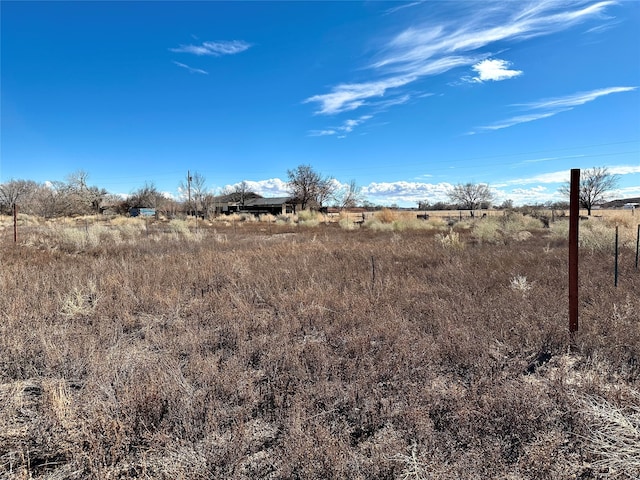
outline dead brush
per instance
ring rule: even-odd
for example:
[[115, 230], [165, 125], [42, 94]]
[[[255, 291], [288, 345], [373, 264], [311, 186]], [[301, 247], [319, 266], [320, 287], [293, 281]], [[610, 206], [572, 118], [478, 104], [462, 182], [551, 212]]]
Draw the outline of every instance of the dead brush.
[[[586, 438], [590, 419], [579, 414], [571, 396], [606, 395], [628, 417], [637, 402], [614, 392], [637, 388], [639, 278], [623, 269], [623, 282], [613, 290], [608, 253], [583, 251], [581, 271], [584, 299], [581, 328], [572, 347], [573, 363], [559, 370], [557, 361], [567, 349], [565, 286], [566, 243], [549, 241], [547, 231], [532, 230], [532, 236], [516, 244], [474, 242], [469, 221], [452, 230], [398, 230], [380, 231], [364, 228], [348, 232], [332, 224], [303, 229], [289, 223], [267, 227], [259, 222], [199, 224], [203, 242], [169, 232], [168, 222], [149, 222], [149, 233], [135, 227], [118, 242], [104, 235], [97, 247], [71, 251], [26, 244], [0, 243], [0, 478], [250, 478], [390, 479], [395, 478], [517, 478], [525, 480], [589, 478], [593, 453], [585, 449], [586, 442], [565, 442], [577, 432]], [[525, 375], [527, 365], [543, 347], [552, 359]], [[524, 279], [514, 291], [511, 286], [516, 274]]]
[[375, 213], [375, 218], [382, 223], [386, 223], [388, 224], [392, 223], [400, 218], [400, 214], [397, 212], [387, 208], [383, 208], [383, 209]]
[[640, 478], [640, 393], [633, 390], [631, 394], [636, 403], [624, 408], [618, 407], [604, 399], [593, 395], [587, 396], [583, 402], [584, 412], [588, 420], [590, 432], [588, 439], [588, 449], [596, 458], [593, 465], [609, 478]]

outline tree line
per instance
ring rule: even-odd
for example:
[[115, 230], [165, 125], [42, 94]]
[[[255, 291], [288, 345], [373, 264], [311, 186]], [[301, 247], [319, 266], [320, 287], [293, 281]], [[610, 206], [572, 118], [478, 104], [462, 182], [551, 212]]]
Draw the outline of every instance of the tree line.
[[[65, 181], [56, 181], [40, 184], [30, 180], [13, 180], [0, 184], [0, 213], [10, 214], [16, 204], [22, 211], [46, 218], [77, 215], [102, 213], [106, 207], [118, 214], [127, 214], [131, 208], [152, 208], [168, 214], [186, 213], [211, 214], [220, 202], [235, 202], [242, 206], [251, 198], [261, 197], [245, 181], [214, 194], [207, 186], [205, 177], [198, 173], [188, 174], [178, 187], [185, 199], [178, 201], [159, 191], [152, 182], [148, 182], [124, 198], [88, 183], [89, 176], [87, 172], [80, 170], [66, 176]], [[289, 197], [302, 209], [318, 210], [329, 203], [340, 208], [352, 208], [358, 206], [373, 207], [365, 199], [355, 180], [343, 185], [332, 177], [323, 175], [308, 165], [301, 165], [287, 172]], [[418, 209], [425, 210], [463, 209], [472, 211], [491, 207], [495, 197], [489, 185], [469, 182], [455, 185], [448, 192], [449, 204], [441, 201], [432, 203], [427, 200], [418, 202]], [[587, 208], [589, 216], [594, 205], [605, 200], [606, 194], [617, 186], [618, 177], [610, 173], [606, 167], [597, 167], [581, 171], [580, 195], [581, 208]], [[512, 200], [505, 200], [498, 208], [510, 209], [514, 206]], [[568, 182], [561, 187], [560, 192], [567, 197], [569, 193]], [[560, 201], [557, 207], [565, 207]]]
[[[485, 209], [490, 207], [495, 197], [488, 184], [467, 183], [454, 185], [448, 193], [450, 203], [438, 202], [432, 205], [426, 200], [417, 203], [420, 210], [434, 210], [463, 209], [472, 211], [478, 209]], [[605, 200], [607, 194], [612, 190], [617, 188], [619, 177], [613, 174], [605, 167], [593, 167], [595, 168], [581, 170], [579, 192], [578, 196], [581, 209], [586, 208], [589, 216], [591, 214], [593, 207]], [[558, 189], [562, 196], [568, 198], [570, 191], [570, 182], [568, 181]], [[569, 207], [568, 202], [555, 202], [546, 206], [556, 209], [565, 209]], [[513, 201], [505, 200], [498, 208], [507, 209], [513, 209]]]

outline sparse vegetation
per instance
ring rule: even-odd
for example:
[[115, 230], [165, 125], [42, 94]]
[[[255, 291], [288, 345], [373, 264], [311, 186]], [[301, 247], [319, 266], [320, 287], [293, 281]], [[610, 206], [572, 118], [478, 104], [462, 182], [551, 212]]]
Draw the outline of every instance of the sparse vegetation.
[[[548, 228], [525, 216], [472, 219], [449, 225], [443, 219], [416, 220], [415, 215], [395, 216], [387, 224], [376, 218], [351, 231], [343, 215], [332, 224], [318, 214], [301, 214], [297, 221], [323, 220], [301, 229], [286, 215], [274, 222], [232, 220], [196, 223], [196, 219], [166, 221], [137, 219], [41, 221], [23, 221], [17, 246], [13, 244], [9, 217], [0, 218], [0, 473], [6, 479], [109, 478], [351, 479], [478, 478], [561, 479], [638, 478], [640, 471], [636, 460], [640, 379], [640, 275], [632, 268], [630, 243], [624, 244], [618, 289], [611, 280], [611, 251], [582, 244], [580, 331], [571, 339], [567, 331], [566, 292], [566, 236], [559, 221]], [[612, 230], [617, 223], [602, 218], [580, 227]], [[631, 221], [624, 232], [636, 229]]]

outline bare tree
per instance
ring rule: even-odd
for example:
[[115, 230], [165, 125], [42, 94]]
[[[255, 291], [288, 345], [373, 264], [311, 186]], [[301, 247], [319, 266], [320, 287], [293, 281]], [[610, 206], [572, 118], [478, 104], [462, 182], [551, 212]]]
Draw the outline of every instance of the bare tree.
[[146, 182], [144, 186], [133, 192], [128, 198], [128, 202], [131, 207], [153, 208], [157, 209], [162, 207], [163, 202], [168, 199], [158, 190], [153, 182]]
[[78, 170], [66, 176], [66, 184], [64, 188], [65, 193], [69, 196], [69, 201], [71, 209], [71, 213], [81, 214], [86, 213], [99, 213], [104, 199], [108, 193], [105, 189], [101, 189], [95, 186], [89, 186], [87, 182], [90, 174], [83, 170]]
[[[579, 199], [581, 207], [586, 208], [589, 216], [594, 205], [605, 200], [607, 192], [616, 188], [619, 180], [617, 176], [610, 173], [606, 167], [596, 167], [589, 169], [581, 170], [580, 180]], [[570, 193], [570, 182], [568, 182], [560, 188], [560, 192], [564, 195], [568, 197]]]
[[468, 209], [472, 211], [482, 206], [490, 204], [493, 199], [493, 195], [488, 185], [486, 184], [481, 184], [467, 183], [465, 184], [458, 184], [451, 189], [448, 193], [449, 199], [464, 209]]
[[194, 172], [193, 174], [188, 173], [184, 181], [180, 184], [179, 189], [188, 196], [186, 204], [187, 210], [192, 213], [194, 212], [199, 212], [203, 207], [203, 201], [208, 192], [207, 193], [206, 181], [206, 177], [198, 172]]
[[67, 183], [59, 181], [53, 181], [39, 186], [37, 190], [33, 195], [31, 199], [31, 207], [34, 213], [45, 218], [53, 218], [73, 214], [72, 203], [68, 194], [68, 187]]
[[14, 206], [24, 201], [27, 201], [30, 196], [39, 188], [35, 181], [27, 180], [12, 180], [14, 179], [0, 185], [0, 207], [4, 207], [7, 212], [12, 211]]
[[247, 200], [254, 198], [262, 198], [260, 195], [254, 192], [246, 181], [243, 181], [238, 184], [233, 185], [228, 185], [220, 190], [220, 196], [226, 198], [226, 201], [238, 203], [244, 206]]
[[246, 201], [249, 195], [253, 193], [250, 188], [246, 181], [242, 181], [234, 187], [233, 193], [237, 194], [239, 204], [244, 207]]
[[336, 188], [332, 178], [322, 176], [309, 165], [301, 165], [293, 170], [288, 170], [289, 187], [291, 195], [300, 203], [303, 210], [307, 208], [319, 208], [334, 192]]
[[362, 189], [357, 185], [356, 181], [352, 179], [348, 184], [344, 185], [340, 188], [338, 188], [334, 194], [335, 204], [341, 208], [353, 208], [363, 201]]

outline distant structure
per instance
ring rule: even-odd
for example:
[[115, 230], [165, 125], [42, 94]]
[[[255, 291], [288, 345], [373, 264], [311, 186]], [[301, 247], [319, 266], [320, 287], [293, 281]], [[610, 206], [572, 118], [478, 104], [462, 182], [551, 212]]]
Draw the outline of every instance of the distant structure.
[[237, 192], [231, 194], [217, 197], [213, 200], [215, 213], [217, 214], [249, 213], [255, 215], [267, 214], [278, 215], [291, 213], [295, 213], [299, 206], [295, 200], [290, 197], [279, 197], [265, 198], [253, 193], [241, 197]]
[[640, 197], [636, 197], [632, 198], [618, 199], [603, 203], [599, 206], [603, 209], [613, 209], [617, 208], [630, 209], [636, 210], [634, 209], [640, 208]]
[[152, 208], [145, 208], [133, 207], [129, 209], [129, 215], [132, 217], [139, 217], [137, 216], [146, 217], [151, 217], [156, 216], [156, 209]]

